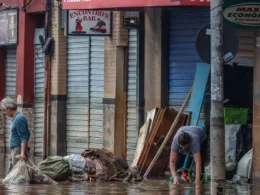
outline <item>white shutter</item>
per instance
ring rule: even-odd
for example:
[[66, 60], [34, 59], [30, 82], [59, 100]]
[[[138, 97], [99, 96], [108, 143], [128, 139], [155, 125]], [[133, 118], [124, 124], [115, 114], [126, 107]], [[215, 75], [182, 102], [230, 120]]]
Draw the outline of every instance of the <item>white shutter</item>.
[[103, 146], [103, 108], [104, 86], [104, 37], [100, 36], [93, 36], [92, 38], [91, 36], [90, 61], [90, 144], [89, 148], [102, 148]]
[[139, 130], [137, 127], [137, 98], [136, 100], [137, 94], [137, 76], [138, 54], [138, 31], [135, 29], [130, 29], [129, 32], [129, 39], [128, 70], [128, 76], [127, 107], [127, 161], [131, 164], [133, 161], [136, 148], [137, 140], [138, 140]]
[[42, 161], [43, 143], [44, 122], [44, 81], [45, 67], [44, 69], [45, 64], [45, 60], [44, 55], [42, 51], [41, 45], [35, 45], [35, 103], [34, 107], [35, 111], [34, 118], [34, 151], [35, 163], [37, 164]]
[[[16, 96], [16, 52], [16, 47], [12, 46], [8, 47], [7, 46], [6, 57], [5, 81], [6, 79], [5, 87], [5, 95], [15, 100]], [[6, 173], [7, 173], [9, 166], [9, 157], [10, 153], [9, 142], [10, 128], [11, 118], [10, 118], [6, 116], [5, 119], [5, 126], [6, 132], [5, 136], [6, 156], [6, 167], [5, 165]]]
[[67, 82], [67, 154], [80, 154], [84, 149], [88, 148], [88, 103], [89, 76], [89, 37], [81, 36], [72, 36], [68, 37], [67, 64], [68, 71]]

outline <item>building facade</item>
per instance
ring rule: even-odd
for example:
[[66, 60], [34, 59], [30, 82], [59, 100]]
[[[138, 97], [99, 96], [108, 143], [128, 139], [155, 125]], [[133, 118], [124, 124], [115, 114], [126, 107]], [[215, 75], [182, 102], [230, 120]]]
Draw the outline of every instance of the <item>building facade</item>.
[[[201, 28], [210, 22], [210, 16], [209, 1], [180, 0], [169, 3], [165, 1], [157, 1], [151, 8], [144, 4], [131, 5], [131, 7], [140, 7], [129, 10], [119, 11], [123, 7], [129, 6], [112, 3], [95, 5], [89, 2], [81, 3], [74, 2], [63, 4], [63, 11], [59, 1], [53, 1], [51, 28], [50, 36], [54, 39], [54, 49], [52, 55], [46, 57], [43, 52], [39, 35], [45, 36], [45, 1], [34, 2], [27, 6], [25, 10], [19, 10], [18, 44], [10, 46], [0, 46], [0, 98], [8, 96], [17, 100], [19, 107], [28, 118], [32, 135], [30, 142], [31, 156], [36, 163], [40, 162], [45, 155], [56, 155], [79, 154], [86, 148], [105, 148], [118, 156], [122, 156], [131, 164], [133, 159], [140, 128], [143, 124], [146, 112], [156, 107], [160, 108], [169, 107], [179, 110], [193, 83], [197, 64], [202, 61], [196, 51], [195, 44], [196, 35]], [[256, 45], [257, 31], [248, 29], [236, 29], [239, 41], [239, 49], [236, 58], [225, 66], [227, 78], [235, 71], [229, 67], [241, 67], [235, 70], [243, 77], [243, 71], [247, 74], [247, 78], [242, 79], [232, 76], [241, 85], [247, 83], [246, 89], [254, 82], [254, 89], [251, 94], [245, 95], [244, 102], [250, 102], [244, 106], [251, 107], [251, 116], [258, 116], [257, 104], [258, 100], [258, 68], [259, 62]], [[94, 35], [86, 36], [69, 34], [67, 30], [68, 20], [68, 10], [105, 9], [112, 12], [111, 36], [100, 36]], [[0, 171], [1, 176], [5, 174], [9, 152], [8, 145], [8, 131], [10, 120], [0, 114], [0, 137], [1, 149], [0, 158], [6, 161], [6, 166], [2, 165]], [[200, 117], [204, 121], [209, 121], [210, 113], [210, 82], [208, 84]], [[46, 94], [46, 62], [50, 58], [50, 85], [49, 94]], [[125, 27], [131, 13], [138, 17], [139, 25], [134, 27]], [[254, 180], [258, 181], [258, 158], [253, 159]], [[258, 131], [257, 118], [251, 121], [256, 136]], [[228, 91], [235, 86], [230, 84], [226, 87]], [[253, 140], [253, 144], [257, 149], [257, 141]], [[47, 113], [45, 106], [50, 107]], [[226, 83], [232, 83], [230, 78]], [[49, 95], [49, 101], [45, 100]], [[120, 9], [115, 12], [114, 8]]]
[[[20, 109], [26, 116], [29, 122], [29, 125], [32, 136], [29, 143], [30, 151], [30, 156], [35, 156], [37, 152], [36, 145], [38, 144], [37, 139], [37, 129], [35, 126], [34, 121], [38, 121], [35, 116], [34, 103], [38, 101], [37, 96], [34, 89], [38, 80], [37, 76], [38, 72], [35, 69], [38, 59], [42, 56], [37, 49], [38, 39], [35, 41], [34, 37], [38, 35], [39, 29], [44, 28], [45, 8], [45, 0], [41, 0], [37, 2], [32, 1], [29, 5], [27, 1], [20, 1], [10, 0], [0, 7], [2, 13], [8, 10], [17, 10], [17, 27], [18, 25], [17, 34], [17, 38], [18, 42], [14, 44], [4, 45], [0, 46], [0, 54], [1, 58], [0, 63], [1, 70], [0, 87], [0, 97], [1, 99], [7, 96], [16, 100]], [[8, 168], [8, 160], [10, 152], [8, 145], [10, 119], [2, 115], [1, 116], [1, 161], [6, 163], [1, 163], [0, 175], [4, 176]], [[39, 119], [43, 121], [43, 118]]]

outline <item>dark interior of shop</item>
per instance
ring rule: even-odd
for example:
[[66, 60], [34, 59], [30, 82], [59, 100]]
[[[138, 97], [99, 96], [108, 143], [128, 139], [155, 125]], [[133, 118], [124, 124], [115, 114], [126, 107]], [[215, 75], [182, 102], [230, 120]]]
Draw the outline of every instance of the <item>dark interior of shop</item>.
[[[232, 159], [234, 159], [238, 162], [248, 151], [252, 149], [252, 127], [253, 105], [253, 67], [240, 66], [234, 65], [224, 65], [224, 100], [226, 100], [225, 109], [228, 108], [232, 109], [236, 108], [241, 109], [248, 109], [247, 122], [244, 121], [239, 128], [237, 132], [235, 137], [232, 138], [236, 140], [236, 157]], [[226, 171], [226, 175], [227, 179], [232, 179], [236, 172], [236, 169], [230, 171]], [[230, 141], [230, 134], [231, 133], [227, 134], [228, 128], [226, 125], [226, 135]], [[231, 147], [228, 141], [227, 143], [229, 147]], [[238, 116], [242, 114], [238, 112]]]
[[253, 67], [240, 66], [234, 65], [225, 65], [224, 68], [224, 98], [225, 100], [229, 100], [225, 105], [225, 107], [240, 108], [248, 108], [249, 110], [248, 123], [252, 124], [252, 114], [253, 102]]

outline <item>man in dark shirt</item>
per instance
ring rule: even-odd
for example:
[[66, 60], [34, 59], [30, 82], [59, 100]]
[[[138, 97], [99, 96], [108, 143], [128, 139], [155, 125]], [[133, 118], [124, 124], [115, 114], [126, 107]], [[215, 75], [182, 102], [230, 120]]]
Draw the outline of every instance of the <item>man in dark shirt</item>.
[[22, 113], [17, 111], [17, 105], [15, 101], [9, 98], [6, 98], [2, 100], [0, 105], [4, 112], [8, 117], [12, 118], [10, 128], [9, 146], [11, 149], [11, 156], [10, 158], [9, 173], [18, 161], [18, 160], [15, 155], [21, 155], [21, 159], [24, 160], [28, 159], [27, 158], [27, 149], [28, 143], [30, 136], [30, 132], [28, 127], [28, 123], [26, 118]]

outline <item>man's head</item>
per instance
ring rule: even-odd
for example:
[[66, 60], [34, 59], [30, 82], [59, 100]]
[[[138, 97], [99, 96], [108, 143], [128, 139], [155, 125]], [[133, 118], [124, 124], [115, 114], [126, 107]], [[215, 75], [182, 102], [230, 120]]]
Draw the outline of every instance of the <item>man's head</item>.
[[17, 105], [15, 101], [7, 97], [8, 98], [3, 99], [0, 104], [1, 107], [6, 115], [10, 117], [14, 117], [14, 116], [17, 111]]
[[188, 149], [191, 141], [191, 136], [186, 132], [181, 132], [179, 136], [178, 137], [178, 144], [181, 148], [181, 149], [185, 150]]
[[97, 21], [100, 21], [100, 18], [98, 18]]

